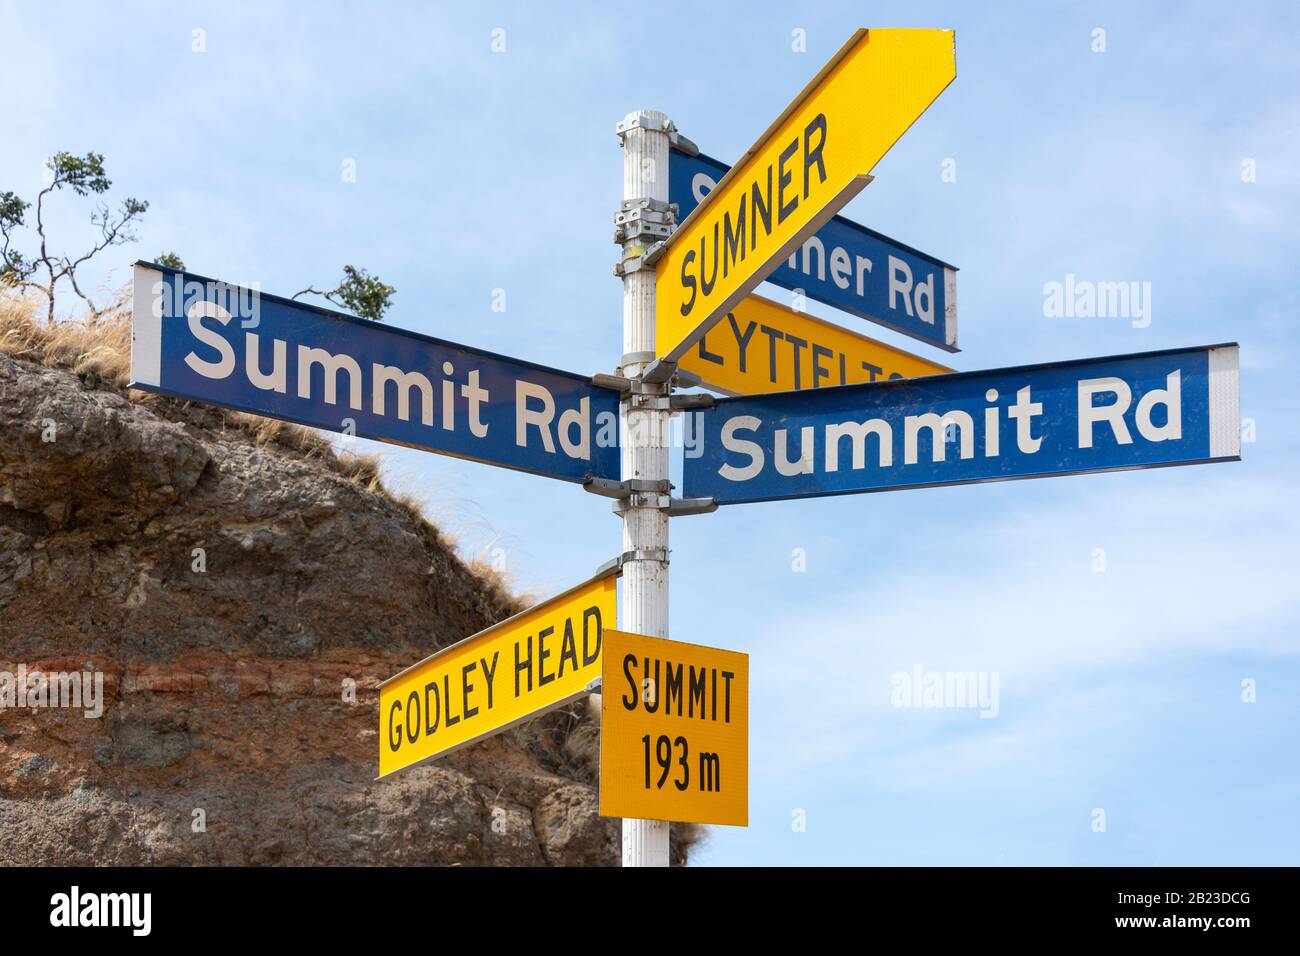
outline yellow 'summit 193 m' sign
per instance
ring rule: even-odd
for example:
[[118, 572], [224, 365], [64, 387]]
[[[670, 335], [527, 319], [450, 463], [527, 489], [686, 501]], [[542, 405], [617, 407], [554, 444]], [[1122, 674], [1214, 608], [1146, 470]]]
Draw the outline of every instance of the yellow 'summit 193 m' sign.
[[656, 347], [659, 357], [674, 361], [867, 184], [869, 170], [955, 77], [954, 35], [950, 30], [859, 30], [676, 231], [656, 265]]
[[748, 654], [611, 630], [606, 632], [601, 708], [600, 814], [606, 816], [748, 826], [749, 661]]

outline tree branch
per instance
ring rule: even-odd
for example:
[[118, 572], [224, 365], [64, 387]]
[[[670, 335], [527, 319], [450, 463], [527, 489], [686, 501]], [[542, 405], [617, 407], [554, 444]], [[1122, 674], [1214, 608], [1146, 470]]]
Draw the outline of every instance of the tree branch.
[[301, 296], [309, 294], [315, 294], [320, 296], [335, 305], [340, 305], [333, 297], [337, 290], [330, 290], [328, 291], [318, 290], [313, 287], [309, 287], [292, 295], [291, 300], [298, 300]]
[[52, 183], [38, 193], [36, 204], [36, 229], [40, 242], [40, 257], [36, 260], [36, 264], [43, 264], [47, 270], [48, 276], [48, 286], [41, 288], [47, 299], [47, 324], [52, 325], [54, 321], [54, 290], [55, 280], [53, 268], [47, 253], [47, 241], [44, 229], [43, 216], [43, 203], [46, 195], [59, 185], [59, 173], [55, 169], [55, 177]]
[[102, 240], [94, 245], [91, 250], [74, 261], [69, 261], [65, 256], [60, 260], [63, 265], [60, 275], [72, 275], [73, 271], [83, 263], [110, 246], [134, 240], [135, 235], [126, 228], [135, 220], [136, 213], [133, 204], [136, 200], [127, 200], [123, 205], [122, 216], [117, 222], [110, 224], [107, 204], [101, 204], [101, 210], [98, 216], [92, 214], [92, 223], [101, 226]]
[[92, 321], [97, 321], [101, 315], [91, 298], [81, 291], [76, 281], [75, 274], [70, 271], [65, 273], [70, 281], [73, 290], [86, 304], [91, 313]]

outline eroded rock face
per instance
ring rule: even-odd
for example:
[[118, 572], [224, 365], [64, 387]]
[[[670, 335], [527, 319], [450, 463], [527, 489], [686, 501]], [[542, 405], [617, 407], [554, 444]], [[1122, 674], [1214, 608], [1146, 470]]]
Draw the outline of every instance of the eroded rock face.
[[0, 709], [0, 864], [616, 864], [618, 823], [598, 817], [592, 762], [564, 743], [586, 718], [581, 708], [550, 716], [447, 758], [377, 782], [377, 682], [436, 650], [516, 611], [510, 598], [472, 573], [411, 510], [350, 481], [326, 460], [273, 444], [261, 446], [217, 410], [154, 398], [138, 403], [113, 386], [0, 354], [0, 673], [26, 668], [103, 673], [103, 715], [90, 719], [71, 709]]

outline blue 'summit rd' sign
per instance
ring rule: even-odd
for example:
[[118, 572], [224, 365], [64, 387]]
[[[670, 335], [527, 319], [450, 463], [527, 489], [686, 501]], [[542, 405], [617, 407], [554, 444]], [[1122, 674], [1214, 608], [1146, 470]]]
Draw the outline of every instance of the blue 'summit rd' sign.
[[[957, 352], [956, 268], [840, 216], [834, 216], [767, 277], [766, 281], [790, 290], [801, 290], [810, 298], [946, 350]], [[728, 171], [729, 166], [702, 154], [693, 156], [675, 149], [669, 153], [669, 200], [679, 205], [679, 222], [692, 212]]]
[[690, 497], [710, 497], [722, 504], [1240, 459], [1238, 346], [1222, 345], [720, 400], [701, 412], [702, 448], [684, 461], [684, 493]]
[[134, 280], [132, 376], [135, 387], [363, 437], [406, 445], [570, 481], [619, 477], [618, 393], [592, 386], [588, 378], [505, 357], [152, 264], [137, 263]]

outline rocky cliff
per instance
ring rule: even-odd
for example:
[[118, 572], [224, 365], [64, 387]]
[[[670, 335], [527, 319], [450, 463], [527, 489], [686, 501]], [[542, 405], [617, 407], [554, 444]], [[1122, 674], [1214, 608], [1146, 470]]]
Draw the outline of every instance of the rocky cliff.
[[103, 714], [93, 718], [73, 708], [0, 708], [0, 864], [616, 864], [619, 827], [596, 814], [595, 729], [582, 706], [549, 716], [439, 761], [377, 781], [377, 683], [429, 653], [513, 613], [517, 602], [498, 585], [464, 564], [417, 509], [385, 493], [370, 462], [338, 457], [318, 435], [237, 414], [126, 390], [128, 327], [122, 314], [94, 324], [41, 329], [13, 302], [0, 303], [0, 672], [103, 673]]

